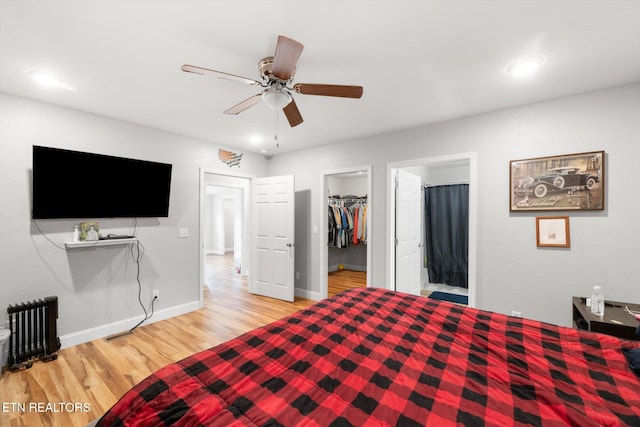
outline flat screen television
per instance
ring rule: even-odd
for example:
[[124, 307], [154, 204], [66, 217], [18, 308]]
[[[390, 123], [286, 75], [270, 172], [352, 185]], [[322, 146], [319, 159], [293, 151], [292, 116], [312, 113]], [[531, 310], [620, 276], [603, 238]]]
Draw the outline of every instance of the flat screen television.
[[32, 181], [33, 185], [32, 212], [33, 219], [73, 218], [77, 219], [135, 217], [168, 217], [172, 166], [168, 164], [40, 146], [33, 146], [33, 158]]

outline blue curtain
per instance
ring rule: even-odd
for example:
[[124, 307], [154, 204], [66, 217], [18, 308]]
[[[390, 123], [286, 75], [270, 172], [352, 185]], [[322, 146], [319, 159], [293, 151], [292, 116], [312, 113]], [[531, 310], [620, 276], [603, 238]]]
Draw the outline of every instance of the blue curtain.
[[426, 252], [425, 263], [431, 283], [440, 283], [464, 288], [468, 288], [468, 236], [469, 196], [468, 184], [449, 185], [429, 187], [425, 188], [425, 232]]

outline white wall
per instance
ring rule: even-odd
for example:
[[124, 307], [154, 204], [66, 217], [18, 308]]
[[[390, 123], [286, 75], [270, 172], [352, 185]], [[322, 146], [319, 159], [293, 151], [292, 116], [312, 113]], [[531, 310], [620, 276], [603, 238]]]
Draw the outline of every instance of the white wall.
[[235, 197], [228, 197], [223, 199], [224, 233], [224, 251], [226, 252], [234, 250], [234, 243], [235, 231], [234, 227], [235, 217]]
[[[374, 220], [372, 225], [373, 261], [368, 270], [374, 286], [384, 287], [386, 278], [385, 232], [386, 214], [386, 164], [391, 162], [472, 152], [477, 152], [478, 220], [478, 307], [506, 313], [516, 310], [528, 317], [559, 324], [571, 325], [571, 295], [588, 295], [593, 284], [603, 285], [607, 299], [640, 302], [640, 270], [636, 268], [636, 258], [640, 250], [640, 200], [634, 190], [640, 183], [637, 164], [640, 154], [640, 83], [617, 88], [525, 106], [338, 144], [274, 156], [267, 167], [270, 175], [295, 174], [296, 191], [311, 193], [309, 230], [297, 238], [311, 241], [306, 274], [311, 279], [306, 285], [311, 292], [318, 292], [318, 236], [311, 233], [311, 227], [326, 219], [324, 207], [319, 207], [320, 171], [369, 164], [373, 166], [373, 198]], [[509, 160], [592, 151], [606, 150], [606, 210], [590, 212], [558, 212], [570, 216], [571, 249], [536, 248], [535, 240], [535, 216], [549, 213], [509, 212]]]
[[211, 218], [212, 236], [211, 245], [206, 253], [210, 253], [220, 255], [224, 255], [225, 250], [224, 249], [224, 226], [223, 203], [223, 199], [220, 194], [212, 194], [212, 209], [209, 213]]
[[[631, 85], [338, 144], [274, 156], [271, 160], [246, 152], [239, 172], [257, 176], [295, 174], [296, 192], [307, 216], [297, 223], [296, 247], [301, 241], [305, 250], [297, 252], [296, 270], [303, 278], [295, 286], [319, 293], [318, 237], [310, 230], [326, 218], [325, 205], [320, 206], [321, 171], [372, 164], [373, 197], [369, 207], [375, 211], [370, 237], [373, 242], [373, 259], [367, 270], [374, 286], [386, 286], [386, 163], [476, 151], [478, 162], [478, 307], [508, 313], [515, 309], [529, 317], [560, 324], [571, 324], [571, 295], [586, 295], [595, 283], [603, 286], [607, 299], [640, 302], [640, 272], [635, 266], [640, 247], [640, 199], [634, 194], [640, 178], [636, 172], [640, 151], [640, 84]], [[30, 187], [31, 145], [36, 144], [170, 163], [174, 164], [169, 218], [140, 219], [138, 234], [145, 248], [141, 271], [144, 301], [150, 301], [151, 289], [161, 290], [155, 320], [194, 307], [198, 300], [199, 169], [229, 171], [228, 167], [217, 160], [218, 145], [0, 93], [0, 316], [3, 325], [8, 304], [53, 295], [60, 297], [59, 333], [65, 346], [128, 328], [140, 317], [134, 266], [128, 251], [121, 247], [66, 251], [55, 247], [37, 232], [30, 219]], [[606, 207], [605, 211], [560, 213], [571, 217], [571, 249], [535, 248], [535, 212], [509, 213], [508, 160], [597, 150], [606, 150]], [[42, 220], [37, 222], [48, 238], [59, 244], [70, 239], [75, 220]], [[101, 220], [102, 228], [122, 233], [131, 230], [132, 220]], [[178, 239], [178, 228], [190, 228], [190, 238]]]
[[[204, 216], [204, 244], [205, 254], [210, 254], [223, 255], [228, 250], [233, 250], [234, 244], [234, 229], [233, 224], [235, 220], [236, 189], [225, 187], [207, 185], [206, 190]], [[227, 228], [227, 211], [231, 211], [232, 217], [230, 218], [231, 228]], [[231, 203], [230, 207], [227, 205]]]
[[[169, 163], [173, 164], [169, 218], [150, 218], [138, 220], [138, 235], [145, 249], [140, 275], [143, 301], [149, 303], [152, 289], [161, 291], [153, 320], [197, 308], [199, 296], [199, 185], [200, 169], [228, 171], [229, 167], [217, 160], [219, 146], [206, 142], [8, 95], [0, 95], [0, 326], [6, 322], [6, 308], [9, 304], [55, 295], [59, 298], [58, 331], [64, 346], [73, 344], [124, 330], [134, 325], [142, 314], [137, 295], [136, 268], [127, 246], [66, 250], [56, 247], [37, 231], [31, 220], [31, 192], [30, 177], [32, 145], [40, 145]], [[71, 239], [73, 226], [78, 220], [37, 220], [45, 236], [60, 246]], [[261, 155], [244, 153], [240, 171], [248, 174], [265, 175], [267, 160]], [[102, 230], [115, 233], [132, 231], [133, 219], [100, 219]], [[189, 228], [189, 238], [178, 238], [178, 228]]]
[[351, 195], [360, 197], [366, 195], [367, 191], [367, 176], [363, 174], [363, 175], [355, 177], [348, 173], [346, 177], [339, 175], [332, 175], [327, 177], [329, 191], [330, 195], [338, 195], [342, 196]]

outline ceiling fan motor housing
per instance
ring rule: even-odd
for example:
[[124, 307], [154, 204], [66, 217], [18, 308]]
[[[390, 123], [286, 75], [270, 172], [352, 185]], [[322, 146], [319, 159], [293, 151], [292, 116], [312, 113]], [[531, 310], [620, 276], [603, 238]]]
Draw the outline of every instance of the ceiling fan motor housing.
[[287, 80], [283, 80], [276, 77], [272, 74], [273, 56], [269, 56], [260, 60], [258, 65], [260, 74], [262, 78], [267, 85], [272, 81], [280, 82], [284, 85], [292, 80], [295, 74], [295, 67], [292, 72], [290, 78]]

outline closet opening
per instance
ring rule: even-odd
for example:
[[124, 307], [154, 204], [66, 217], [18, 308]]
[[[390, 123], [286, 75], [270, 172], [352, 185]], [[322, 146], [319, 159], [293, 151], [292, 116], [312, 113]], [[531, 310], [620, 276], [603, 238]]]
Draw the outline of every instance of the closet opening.
[[371, 201], [371, 168], [368, 166], [322, 172], [323, 193], [321, 222], [322, 226], [320, 245], [320, 297], [325, 298], [353, 288], [370, 286], [371, 236], [371, 212], [369, 208]]
[[[329, 188], [341, 189], [328, 197], [328, 296], [332, 296], [349, 289], [357, 287], [366, 287], [367, 261], [366, 257], [367, 231], [367, 213], [368, 207], [366, 194], [361, 196], [362, 190], [366, 190], [366, 177], [355, 176], [346, 178], [330, 177]], [[340, 188], [344, 179], [349, 179], [350, 189], [346, 191]], [[354, 188], [354, 183], [363, 188], [359, 191]]]

